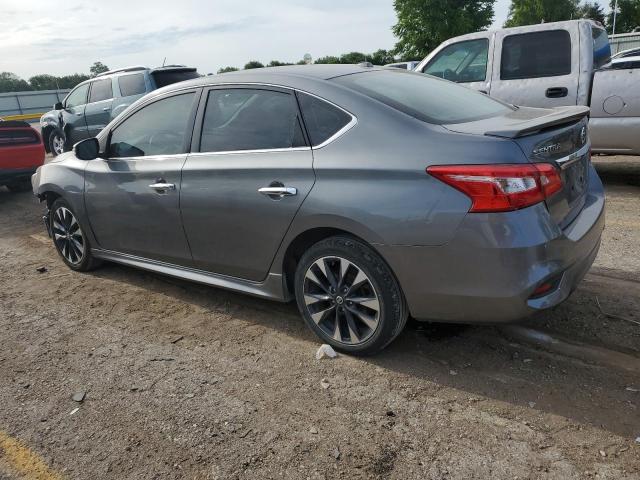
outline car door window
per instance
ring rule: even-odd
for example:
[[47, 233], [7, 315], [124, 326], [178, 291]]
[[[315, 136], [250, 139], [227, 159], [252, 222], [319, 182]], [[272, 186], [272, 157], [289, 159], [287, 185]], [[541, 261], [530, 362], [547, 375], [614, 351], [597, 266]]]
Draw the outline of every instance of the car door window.
[[554, 30], [549, 31], [510, 35], [503, 39], [500, 77], [503, 80], [547, 77], [571, 74], [571, 40], [569, 32], [565, 30]]
[[145, 93], [146, 89], [144, 74], [140, 73], [141, 74], [135, 74], [122, 76], [118, 77], [118, 82], [121, 96], [124, 97], [139, 95]]
[[187, 93], [162, 99], [148, 105], [132, 114], [112, 131], [109, 150], [110, 158], [129, 157], [137, 157], [155, 155], [169, 155], [185, 153], [185, 141], [187, 134], [191, 134], [188, 127], [192, 112], [195, 93]]
[[460, 83], [485, 81], [487, 67], [489, 43], [488, 39], [478, 39], [453, 44], [446, 47], [437, 54], [422, 71], [424, 73]]
[[89, 103], [93, 103], [113, 98], [112, 85], [112, 79], [105, 79], [103, 80], [96, 80], [91, 83], [91, 89], [89, 97]]
[[218, 89], [209, 91], [202, 128], [200, 152], [215, 152], [278, 149], [306, 146], [299, 118], [296, 100], [293, 94], [269, 90], [251, 89]]
[[325, 101], [307, 94], [299, 93], [298, 96], [306, 128], [310, 138], [312, 146], [318, 146], [331, 138], [352, 121], [352, 116], [339, 108]]
[[87, 95], [89, 87], [89, 84], [85, 84], [78, 87], [69, 94], [65, 101], [65, 107], [69, 108], [86, 104], [87, 102]]

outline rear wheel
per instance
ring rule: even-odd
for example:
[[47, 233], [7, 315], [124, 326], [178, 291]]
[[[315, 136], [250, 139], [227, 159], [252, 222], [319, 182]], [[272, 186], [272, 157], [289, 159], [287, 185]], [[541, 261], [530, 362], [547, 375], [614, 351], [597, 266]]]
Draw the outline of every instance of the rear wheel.
[[63, 133], [58, 129], [54, 129], [50, 134], [48, 139], [50, 151], [54, 157], [61, 154], [65, 152], [65, 137]]
[[407, 311], [401, 290], [389, 267], [373, 249], [360, 241], [347, 237], [331, 237], [315, 244], [304, 254], [297, 266], [295, 278], [295, 290], [298, 306], [307, 324], [323, 341], [344, 352], [363, 355], [376, 353], [395, 339], [404, 328], [407, 318]]
[[57, 199], [53, 204], [50, 210], [50, 215], [49, 219], [53, 241], [57, 251], [64, 263], [72, 269], [78, 271], [88, 271], [93, 269], [98, 266], [100, 262], [91, 255], [91, 249], [90, 244], [79, 223], [76, 216], [67, 202], [62, 199]]

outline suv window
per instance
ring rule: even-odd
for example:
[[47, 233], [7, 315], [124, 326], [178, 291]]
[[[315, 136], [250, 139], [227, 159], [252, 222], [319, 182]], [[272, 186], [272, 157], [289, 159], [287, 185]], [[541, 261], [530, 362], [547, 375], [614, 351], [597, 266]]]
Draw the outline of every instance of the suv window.
[[349, 123], [352, 119], [351, 115], [321, 99], [299, 92], [298, 96], [303, 117], [312, 145], [315, 146], [320, 145], [334, 135]]
[[421, 75], [396, 69], [386, 69], [353, 74], [333, 78], [332, 80], [381, 102], [399, 111], [425, 122], [439, 124], [461, 123], [499, 115], [510, 111], [510, 107], [490, 97], [458, 84], [442, 80], [426, 75]]
[[118, 82], [121, 96], [124, 97], [132, 96], [142, 94], [146, 92], [146, 90], [144, 74], [140, 73], [139, 74], [127, 75], [122, 76], [118, 77]]
[[67, 97], [65, 101], [65, 107], [68, 108], [86, 104], [87, 102], [87, 95], [89, 87], [88, 83], [78, 87], [70, 93]]
[[501, 80], [545, 77], [571, 74], [571, 40], [569, 32], [565, 30], [553, 30], [549, 31], [510, 35], [504, 38], [502, 47], [501, 70]]
[[168, 155], [185, 153], [185, 138], [188, 128], [188, 121], [191, 115], [195, 94], [191, 92], [162, 99], [148, 105], [132, 114], [112, 131], [109, 150], [110, 158], [147, 156], [154, 155]]
[[480, 39], [456, 43], [448, 46], [438, 53], [423, 70], [424, 73], [460, 83], [485, 81], [486, 75], [489, 43], [488, 39]]
[[275, 149], [305, 146], [305, 142], [298, 116], [298, 109], [294, 95], [275, 91], [252, 89], [225, 89], [209, 91], [202, 128], [200, 152], [216, 152], [250, 150]]
[[112, 83], [111, 77], [107, 79], [92, 81], [91, 85], [91, 89], [89, 99], [89, 103], [93, 103], [113, 98]]

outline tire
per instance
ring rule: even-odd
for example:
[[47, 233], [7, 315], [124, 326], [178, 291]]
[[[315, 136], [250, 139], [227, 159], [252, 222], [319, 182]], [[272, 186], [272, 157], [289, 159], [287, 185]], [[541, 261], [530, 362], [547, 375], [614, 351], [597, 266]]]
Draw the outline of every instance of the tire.
[[64, 134], [61, 130], [56, 128], [57, 129], [52, 130], [49, 136], [48, 141], [50, 152], [54, 157], [59, 155], [65, 151], [66, 151], [66, 138]]
[[22, 180], [14, 183], [8, 184], [6, 186], [8, 190], [14, 193], [24, 192], [28, 191], [32, 189], [31, 181], [28, 179], [24, 179]]
[[56, 249], [61, 258], [68, 267], [76, 271], [89, 271], [99, 266], [101, 262], [93, 257], [91, 253], [91, 247], [88, 239], [78, 221], [76, 215], [66, 201], [60, 198], [53, 203], [50, 209], [49, 216], [49, 224], [51, 229], [53, 242]]
[[323, 240], [313, 245], [302, 257], [298, 263], [294, 279], [296, 300], [300, 311], [306, 323], [317, 336], [337, 350], [354, 355], [369, 355], [379, 352], [396, 338], [405, 327], [408, 315], [402, 291], [395, 277], [385, 262], [371, 247], [356, 239], [344, 236], [335, 236]]

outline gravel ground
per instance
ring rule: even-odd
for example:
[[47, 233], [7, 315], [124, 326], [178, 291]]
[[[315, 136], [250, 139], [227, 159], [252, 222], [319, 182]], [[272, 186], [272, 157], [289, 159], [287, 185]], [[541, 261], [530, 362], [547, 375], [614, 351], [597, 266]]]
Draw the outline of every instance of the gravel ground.
[[[546, 348], [522, 337], [520, 330], [411, 323], [398, 340], [376, 358], [360, 359], [341, 355], [337, 359], [317, 361], [314, 355], [319, 343], [301, 321], [294, 306], [277, 304], [111, 264], [89, 274], [71, 273], [57, 257], [40, 224], [41, 208], [29, 193], [14, 195], [0, 188], [0, 414], [0, 432], [19, 440], [56, 472], [69, 479], [181, 478], [198, 479], [310, 478], [477, 479], [640, 479], [640, 354], [640, 301], [640, 158], [599, 157], [594, 160], [606, 184], [608, 202], [607, 225], [600, 254], [584, 282], [567, 302], [526, 322], [525, 327], [552, 335], [555, 340]], [[0, 478], [42, 478], [24, 469], [20, 472], [0, 443]], [[81, 404], [71, 398], [77, 392], [87, 393]]]

